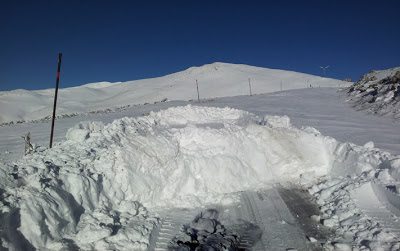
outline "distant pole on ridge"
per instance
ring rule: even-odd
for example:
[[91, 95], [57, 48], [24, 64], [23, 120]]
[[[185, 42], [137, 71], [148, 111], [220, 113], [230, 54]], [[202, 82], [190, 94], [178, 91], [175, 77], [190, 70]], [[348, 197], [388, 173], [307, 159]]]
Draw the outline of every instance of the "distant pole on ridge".
[[328, 67], [329, 69], [329, 65], [325, 67], [319, 67], [323, 69], [323, 77], [325, 77], [325, 71]]
[[282, 92], [282, 80], [280, 83], [281, 90]]
[[198, 103], [200, 103], [199, 98], [199, 93], [198, 82], [196, 78], [197, 93], [198, 95]]
[[252, 95], [251, 86], [250, 82], [250, 78], [248, 78], [249, 85], [250, 95], [251, 97]]
[[54, 125], [55, 119], [56, 107], [58, 91], [59, 83], [60, 70], [61, 64], [62, 53], [59, 53], [58, 68], [56, 84], [55, 94], [54, 101], [53, 111], [52, 122], [51, 130], [50, 141], [50, 148], [52, 148], [53, 137], [54, 131]]

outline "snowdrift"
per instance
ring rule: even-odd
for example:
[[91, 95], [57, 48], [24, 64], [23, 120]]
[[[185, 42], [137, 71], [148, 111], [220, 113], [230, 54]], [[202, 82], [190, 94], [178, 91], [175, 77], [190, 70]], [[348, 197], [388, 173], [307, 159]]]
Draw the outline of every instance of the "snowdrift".
[[[214, 63], [198, 67], [193, 67], [184, 71], [157, 78], [115, 83], [103, 82], [88, 84], [76, 87], [60, 89], [58, 94], [57, 117], [73, 116], [77, 114], [108, 112], [122, 107], [149, 103], [162, 102], [169, 100], [197, 100], [196, 79], [199, 83], [200, 99], [231, 96], [249, 95], [249, 86], [248, 79], [251, 79], [252, 94], [256, 94], [280, 91], [282, 86], [283, 90], [296, 89], [310, 87], [337, 87], [345, 85], [342, 81], [289, 71], [269, 69], [245, 65], [239, 65], [223, 63]], [[49, 119], [52, 113], [54, 89], [32, 91], [18, 90], [0, 93], [0, 124], [32, 121], [44, 119]], [[63, 80], [61, 75], [60, 86]]]
[[[12, 166], [0, 166], [1, 215], [4, 220], [13, 212], [20, 217], [20, 231], [28, 243], [37, 248], [59, 249], [63, 247], [89, 249], [146, 249], [150, 232], [158, 220], [148, 210], [164, 207], [192, 207], [213, 203], [227, 204], [237, 201], [236, 192], [266, 187], [277, 183], [293, 182], [309, 186], [316, 184], [310, 191], [319, 196], [320, 203], [330, 203], [329, 194], [339, 189], [338, 182], [317, 184], [326, 177], [337, 179], [349, 176], [377, 175], [385, 170], [386, 174], [381, 176], [383, 181], [399, 177], [400, 163], [399, 158], [373, 148], [372, 142], [363, 147], [348, 143], [341, 143], [332, 138], [324, 136], [315, 129], [310, 127], [299, 129], [292, 126], [288, 117], [267, 116], [260, 118], [248, 112], [229, 108], [198, 107], [190, 106], [171, 108], [139, 118], [121, 118], [107, 125], [97, 122], [81, 122], [67, 132], [67, 140], [41, 152], [21, 159]], [[3, 245], [17, 245], [6, 235], [2, 236]], [[8, 229], [15, 230], [19, 224], [15, 222], [9, 222]]]
[[373, 71], [361, 77], [360, 80], [347, 89], [349, 100], [357, 109], [364, 110], [370, 113], [381, 115], [388, 115], [392, 116], [396, 119], [400, 119], [400, 66], [395, 68], [378, 71]]

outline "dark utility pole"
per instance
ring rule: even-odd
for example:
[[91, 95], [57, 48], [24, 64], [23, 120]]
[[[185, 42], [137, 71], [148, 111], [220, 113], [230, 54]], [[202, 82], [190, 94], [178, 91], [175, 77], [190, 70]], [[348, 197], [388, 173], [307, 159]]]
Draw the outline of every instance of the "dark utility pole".
[[198, 82], [196, 78], [196, 83], [198, 96], [198, 103], [200, 103], [199, 98], [199, 93]]
[[57, 76], [56, 85], [54, 101], [53, 111], [52, 124], [51, 130], [50, 143], [50, 148], [52, 148], [53, 137], [54, 129], [55, 116], [56, 110], [57, 98], [59, 83], [60, 70], [61, 64], [62, 53], [59, 53], [58, 69]]

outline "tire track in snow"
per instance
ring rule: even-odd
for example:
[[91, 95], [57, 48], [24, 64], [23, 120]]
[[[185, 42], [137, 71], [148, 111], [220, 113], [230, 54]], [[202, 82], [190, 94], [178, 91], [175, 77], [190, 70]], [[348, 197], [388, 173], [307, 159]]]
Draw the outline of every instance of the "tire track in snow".
[[173, 209], [173, 211], [168, 212], [159, 225], [154, 228], [150, 236], [149, 246], [148, 251], [156, 251], [167, 250], [171, 240], [172, 240], [179, 231], [181, 227], [186, 223], [191, 222], [195, 217], [198, 210], [194, 209], [193, 210], [179, 209]]
[[288, 185], [282, 186], [278, 185], [277, 190], [279, 194], [284, 201], [286, 205], [298, 223], [301, 229], [307, 237], [312, 237], [316, 239], [320, 244], [324, 243], [331, 238], [334, 234], [333, 230], [311, 219], [311, 215], [320, 215], [319, 206], [314, 202], [312, 196], [308, 192], [304, 191], [298, 187], [292, 185]]
[[[284, 202], [280, 196], [276, 189], [272, 188], [261, 192], [249, 191], [242, 192], [241, 196], [244, 206], [241, 210], [245, 209], [242, 215], [246, 215], [249, 221], [259, 227], [262, 232], [261, 239], [253, 246], [252, 250], [285, 250], [293, 248], [299, 250], [310, 250], [314, 248], [308, 244], [308, 241]], [[251, 246], [250, 237], [244, 234], [239, 245], [239, 247], [247, 250]]]
[[[240, 193], [240, 203], [228, 206], [218, 205], [209, 207], [214, 208], [221, 213], [221, 223], [225, 225], [227, 229], [232, 229], [227, 219], [239, 220], [244, 224], [236, 230], [239, 235], [239, 239], [238, 250], [286, 250], [290, 249], [303, 250], [320, 250], [321, 248], [314, 245], [306, 239], [306, 234], [301, 225], [302, 221], [293, 216], [290, 210], [276, 188], [272, 188], [261, 191], [245, 191]], [[180, 230], [183, 225], [191, 222], [202, 209], [173, 209], [167, 212], [160, 225], [154, 228], [150, 237], [149, 250], [153, 251], [160, 250], [168, 250], [172, 240]], [[295, 192], [293, 199], [301, 200], [306, 198], [299, 196]], [[304, 205], [308, 202], [302, 202]]]
[[[262, 225], [262, 219], [260, 215], [252, 197], [252, 192], [246, 191], [241, 194], [246, 210], [244, 213], [244, 215], [247, 213], [250, 222], [258, 226], [263, 230], [265, 230], [259, 225]], [[251, 236], [247, 235], [246, 236], [246, 232], [241, 239], [241, 240], [239, 244], [239, 248], [245, 249], [245, 250], [250, 248], [255, 244], [251, 242]], [[266, 246], [265, 240], [261, 239], [258, 243], [259, 244], [254, 246], [253, 250], [261, 250], [259, 251], [265, 250]], [[264, 233], [261, 235], [265, 237]]]

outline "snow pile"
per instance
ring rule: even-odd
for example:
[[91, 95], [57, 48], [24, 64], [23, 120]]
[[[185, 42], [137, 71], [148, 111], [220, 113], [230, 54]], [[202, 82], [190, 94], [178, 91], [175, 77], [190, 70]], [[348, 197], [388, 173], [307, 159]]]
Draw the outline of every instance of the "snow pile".
[[[1, 219], [11, 218], [11, 214], [21, 220], [8, 222], [9, 234], [2, 235], [3, 246], [16, 245], [11, 238], [11, 234], [17, 227], [29, 244], [37, 248], [58, 249], [65, 247], [87, 249], [147, 249], [150, 231], [159, 220], [148, 211], [161, 207], [191, 207], [214, 203], [226, 204], [236, 201], [238, 191], [253, 190], [279, 182], [294, 182], [310, 186], [319, 180], [335, 179], [321, 182], [310, 190], [324, 207], [325, 224], [335, 226], [351, 226], [355, 224], [351, 214], [356, 213], [345, 207], [343, 215], [339, 214], [348, 193], [342, 187], [355, 181], [372, 179], [375, 175], [386, 182], [394, 180], [391, 186], [398, 187], [397, 180], [400, 168], [399, 159], [373, 148], [371, 142], [364, 147], [346, 143], [340, 143], [310, 127], [299, 129], [292, 126], [288, 117], [267, 116], [260, 118], [248, 112], [229, 108], [198, 107], [190, 106], [170, 108], [144, 117], [118, 119], [107, 125], [97, 122], [81, 122], [68, 131], [66, 141], [40, 153], [25, 157], [11, 166], [0, 166]], [[200, 227], [195, 224], [191, 228], [200, 231]], [[346, 219], [351, 223], [341, 223]]]
[[[340, 171], [331, 173], [330, 178], [312, 186], [307, 190], [315, 197], [323, 215], [314, 217], [323, 224], [336, 230], [336, 238], [347, 239], [351, 246], [357, 250], [400, 250], [400, 236], [395, 233], [400, 233], [400, 156], [394, 156], [374, 148], [371, 141], [363, 147], [350, 144], [344, 144], [336, 149], [337, 155], [342, 157], [338, 160], [343, 171], [347, 168], [360, 170], [356, 172]], [[327, 243], [324, 248], [333, 251], [334, 245]]]
[[[375, 176], [385, 172], [384, 170], [373, 171], [363, 173], [362, 175], [325, 181], [311, 187], [308, 191], [317, 198], [317, 202], [321, 207], [322, 216], [314, 216], [317, 220], [322, 222], [326, 226], [335, 229], [337, 240], [345, 240], [356, 250], [400, 250], [400, 239], [398, 234], [400, 229], [399, 213], [400, 199], [399, 193], [393, 193], [387, 190], [390, 186], [383, 184], [379, 184], [377, 188], [393, 194], [393, 202], [397, 202], [395, 206], [389, 202], [385, 203], [380, 200], [387, 200], [386, 195], [377, 195], [376, 191], [369, 189], [371, 185], [377, 182]], [[334, 246], [327, 242], [324, 246], [326, 250], [333, 250]], [[396, 182], [396, 186], [399, 187], [399, 182]], [[394, 210], [386, 210], [391, 207]], [[379, 201], [377, 204], [373, 201]], [[357, 194], [362, 193], [362, 196]]]
[[[75, 116], [79, 114], [108, 112], [131, 106], [162, 102], [169, 100], [197, 100], [196, 80], [198, 80], [201, 99], [230, 96], [249, 95], [249, 86], [248, 79], [251, 79], [252, 94], [256, 94], [280, 91], [282, 86], [283, 90], [298, 89], [311, 86], [319, 87], [337, 87], [345, 85], [342, 81], [294, 72], [243, 65], [239, 65], [223, 63], [214, 63], [198, 67], [193, 67], [184, 71], [157, 78], [115, 83], [102, 82], [98, 83], [93, 83], [71, 88], [61, 88], [58, 93], [57, 116], [62, 117]], [[16, 90], [5, 92], [0, 92], [0, 124], [44, 120], [49, 119], [52, 113], [54, 98], [54, 89], [32, 91]], [[63, 79], [61, 75], [60, 86], [62, 87]]]
[[395, 68], [378, 71], [373, 71], [361, 77], [360, 80], [353, 84], [347, 91], [351, 101], [357, 109], [363, 110], [380, 115], [392, 115], [396, 119], [400, 119], [400, 66]]

